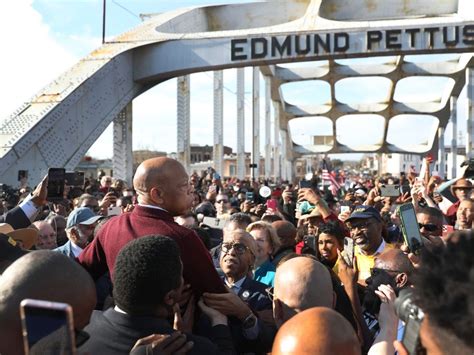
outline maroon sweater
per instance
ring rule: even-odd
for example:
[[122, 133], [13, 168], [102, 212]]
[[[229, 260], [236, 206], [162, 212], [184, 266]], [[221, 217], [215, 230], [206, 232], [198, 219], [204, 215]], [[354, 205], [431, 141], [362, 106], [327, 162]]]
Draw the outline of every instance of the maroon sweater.
[[198, 296], [204, 292], [221, 293], [226, 291], [214, 267], [209, 253], [200, 239], [195, 232], [174, 222], [173, 217], [165, 211], [136, 205], [132, 213], [126, 213], [113, 218], [102, 227], [93, 241], [79, 256], [79, 261], [96, 280], [109, 270], [113, 281], [114, 266], [116, 258], [121, 249], [129, 242], [140, 237], [150, 235], [159, 235], [168, 236], [176, 242], [180, 249], [183, 266], [183, 275], [185, 283], [189, 283]]

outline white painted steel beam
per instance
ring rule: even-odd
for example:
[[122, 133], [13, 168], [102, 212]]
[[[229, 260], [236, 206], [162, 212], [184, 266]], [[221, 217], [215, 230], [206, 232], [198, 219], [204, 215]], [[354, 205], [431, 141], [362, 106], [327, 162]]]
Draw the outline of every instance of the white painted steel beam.
[[[74, 168], [88, 149], [123, 108], [136, 97], [150, 88], [168, 79], [196, 72], [248, 66], [268, 66], [291, 62], [330, 60], [376, 56], [391, 56], [444, 53], [474, 53], [474, 6], [471, 0], [428, 1], [424, 0], [392, 0], [388, 6], [385, 1], [336, 0], [342, 7], [333, 6], [334, 2], [326, 0], [276, 0], [274, 1], [189, 8], [161, 14], [142, 16], [146, 21], [139, 26], [118, 36], [93, 52], [42, 90], [14, 113], [0, 128], [0, 181], [15, 185], [18, 170], [29, 170], [30, 181], [38, 181], [51, 166]], [[457, 78], [461, 68], [470, 61], [470, 57], [462, 61], [447, 61], [443, 64], [404, 64], [399, 76], [391, 65], [373, 66], [392, 81], [415, 75], [441, 75], [455, 78], [456, 86], [443, 97], [457, 96], [465, 80]], [[336, 117], [339, 113], [376, 111], [381, 112], [398, 112], [429, 111], [439, 119], [441, 128], [446, 126], [449, 115], [448, 99], [443, 99], [439, 108], [432, 104], [423, 107], [416, 104], [401, 104], [387, 103], [393, 108], [342, 105], [330, 108]], [[282, 97], [276, 97], [281, 83], [277, 80], [278, 70], [269, 68], [272, 76], [272, 99], [279, 105], [278, 128], [286, 129], [287, 120], [292, 118]], [[318, 73], [335, 77], [362, 76], [373, 73], [366, 67], [333, 65], [333, 73]], [[182, 161], [189, 164], [189, 156], [186, 152], [189, 145], [186, 122], [179, 123], [182, 141], [178, 143]], [[396, 152], [400, 149], [383, 141], [379, 152]], [[331, 152], [355, 152], [351, 148], [338, 145]], [[437, 137], [433, 137], [430, 150], [437, 150]], [[300, 108], [302, 117], [312, 112]], [[302, 147], [295, 147], [293, 153], [303, 151]]]
[[113, 122], [113, 166], [113, 177], [126, 181], [131, 186], [133, 178], [133, 168], [132, 137], [133, 111], [132, 102], [130, 102], [118, 115]]
[[245, 151], [245, 69], [240, 67], [237, 71], [237, 178], [242, 179], [246, 176]]
[[271, 134], [271, 82], [269, 78], [265, 78], [265, 178], [268, 179], [271, 177], [272, 161], [272, 157]]
[[467, 117], [466, 145], [466, 155], [469, 159], [474, 157], [474, 67], [468, 67], [466, 71], [467, 93], [468, 110]]
[[214, 71], [214, 96], [213, 100], [214, 106], [214, 135], [213, 158], [214, 168], [219, 175], [223, 177], [223, 168], [224, 148], [223, 129], [224, 125], [223, 108], [224, 101], [223, 100], [224, 97], [223, 92], [223, 71]]
[[186, 170], [188, 170], [191, 162], [190, 159], [190, 87], [190, 79], [189, 75], [178, 77], [177, 86], [177, 154], [178, 160], [182, 163]]
[[458, 137], [457, 126], [457, 96], [452, 96], [450, 101], [451, 113], [452, 130], [451, 151], [451, 167], [452, 165], [451, 179], [455, 178], [457, 174], [457, 152], [458, 148], [457, 141]]
[[260, 71], [258, 67], [254, 67], [252, 70], [252, 80], [253, 78], [252, 87], [252, 144], [251, 161], [252, 165], [256, 165], [258, 167], [251, 167], [251, 179], [258, 179], [260, 174], [259, 175], [260, 167], [260, 122]]
[[280, 149], [281, 145], [280, 132], [280, 107], [279, 103], [274, 103], [273, 108], [274, 106], [274, 130], [273, 135], [274, 133], [273, 140], [273, 175], [276, 181], [279, 181], [281, 177], [281, 160]]
[[445, 139], [444, 135], [445, 133], [445, 129], [441, 126], [438, 130], [438, 143], [439, 147], [438, 154], [438, 174], [443, 180], [445, 177], [446, 168], [445, 151]]

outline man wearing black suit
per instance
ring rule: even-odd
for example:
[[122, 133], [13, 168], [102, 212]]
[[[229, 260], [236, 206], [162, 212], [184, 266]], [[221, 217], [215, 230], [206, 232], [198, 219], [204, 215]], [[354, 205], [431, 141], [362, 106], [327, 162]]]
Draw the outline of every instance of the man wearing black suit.
[[206, 304], [211, 307], [228, 316], [234, 344], [238, 353], [265, 353], [270, 352], [276, 330], [272, 317], [272, 303], [267, 294], [265, 285], [252, 279], [251, 274], [257, 251], [257, 245], [251, 235], [243, 230], [235, 230], [227, 234], [221, 248], [220, 266], [224, 274], [224, 282], [231, 292], [224, 294], [218, 294], [204, 293], [203, 297]]
[[[178, 246], [172, 239], [162, 236], [145, 236], [132, 241], [122, 248], [117, 257], [115, 265], [113, 296], [116, 306], [103, 312], [97, 311], [93, 312], [90, 323], [85, 330], [92, 336], [80, 349], [80, 353], [101, 354], [129, 354], [131, 349], [138, 340], [154, 334], [172, 334], [176, 332], [168, 320], [173, 314], [173, 310], [181, 296], [184, 284], [183, 275], [183, 267]], [[219, 313], [204, 306], [201, 300], [200, 304], [202, 312], [211, 318], [212, 328], [209, 339], [197, 336], [186, 334], [186, 338], [194, 344], [189, 354], [208, 354], [233, 353], [232, 343], [226, 317]]]

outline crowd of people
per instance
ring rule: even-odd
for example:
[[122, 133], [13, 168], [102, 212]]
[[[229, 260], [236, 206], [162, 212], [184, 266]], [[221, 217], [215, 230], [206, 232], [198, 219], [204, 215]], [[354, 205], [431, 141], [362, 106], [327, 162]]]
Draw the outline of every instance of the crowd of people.
[[[143, 162], [136, 170], [132, 185], [105, 175], [96, 180], [88, 179], [81, 186], [66, 186], [63, 200], [48, 201], [47, 176], [33, 188], [4, 189], [1, 196], [0, 237], [0, 355], [33, 354], [330, 354], [474, 354], [474, 348], [474, 206], [473, 173], [468, 163], [459, 177], [446, 182], [435, 176], [413, 174], [373, 176], [352, 171], [332, 177], [331, 182], [324, 182], [321, 171], [316, 171], [306, 183], [264, 180], [255, 181], [223, 178], [212, 169], [189, 175], [180, 163], [170, 158], [153, 158]], [[70, 326], [50, 329], [52, 321], [30, 321], [24, 300], [39, 300], [68, 305]], [[422, 243], [416, 251], [411, 248], [398, 208], [407, 204], [413, 205]]]

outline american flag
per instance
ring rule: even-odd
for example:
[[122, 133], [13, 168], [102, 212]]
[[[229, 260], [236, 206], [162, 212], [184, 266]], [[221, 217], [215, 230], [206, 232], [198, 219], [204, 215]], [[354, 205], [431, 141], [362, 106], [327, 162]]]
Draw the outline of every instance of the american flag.
[[335, 189], [336, 191], [340, 189], [341, 187], [334, 176], [326, 169], [322, 169], [322, 180], [325, 181], [329, 181], [331, 185], [332, 190]]

